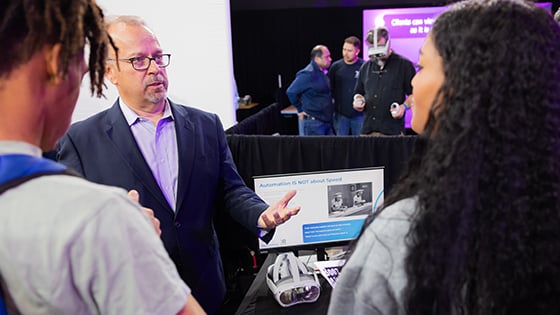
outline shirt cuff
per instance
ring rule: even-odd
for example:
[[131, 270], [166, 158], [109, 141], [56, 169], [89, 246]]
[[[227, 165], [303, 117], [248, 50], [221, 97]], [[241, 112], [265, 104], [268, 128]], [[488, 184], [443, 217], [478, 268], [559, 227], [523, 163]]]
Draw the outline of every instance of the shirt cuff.
[[257, 233], [259, 238], [262, 238], [267, 235], [270, 231], [270, 230], [265, 229], [258, 226], [257, 227]]

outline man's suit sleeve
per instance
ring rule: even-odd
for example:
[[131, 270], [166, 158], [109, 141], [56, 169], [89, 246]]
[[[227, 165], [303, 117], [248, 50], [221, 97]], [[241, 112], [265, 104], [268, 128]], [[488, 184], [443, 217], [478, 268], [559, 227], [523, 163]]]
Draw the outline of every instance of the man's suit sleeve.
[[57, 161], [67, 166], [80, 174], [84, 177], [84, 172], [79, 154], [69, 133], [68, 133], [62, 137], [57, 144], [57, 152], [56, 157]]
[[233, 160], [232, 155], [226, 140], [222, 125], [218, 117], [215, 115], [216, 125], [216, 131], [218, 135], [219, 146], [221, 162], [220, 165], [221, 179], [223, 186], [225, 211], [229, 213], [231, 217], [241, 224], [247, 229], [258, 236], [260, 231], [257, 228], [258, 218], [268, 206], [255, 192], [248, 188], [239, 174]]

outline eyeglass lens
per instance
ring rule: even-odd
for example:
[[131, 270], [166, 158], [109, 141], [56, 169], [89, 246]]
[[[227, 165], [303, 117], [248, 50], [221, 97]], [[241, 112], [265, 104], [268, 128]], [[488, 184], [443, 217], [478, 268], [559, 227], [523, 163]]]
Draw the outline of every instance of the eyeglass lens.
[[170, 55], [168, 54], [164, 54], [162, 55], [157, 55], [153, 57], [148, 57], [138, 58], [134, 59], [132, 63], [135, 69], [139, 70], [143, 70], [148, 69], [152, 60], [159, 66], [157, 67], [166, 67], [169, 63], [170, 59]]

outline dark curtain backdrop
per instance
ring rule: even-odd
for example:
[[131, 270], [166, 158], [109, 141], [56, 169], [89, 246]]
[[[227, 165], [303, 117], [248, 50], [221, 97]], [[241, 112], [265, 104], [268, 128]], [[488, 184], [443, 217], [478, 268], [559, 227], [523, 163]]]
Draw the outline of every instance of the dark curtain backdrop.
[[331, 52], [333, 61], [342, 58], [342, 47], [344, 38], [353, 35], [361, 38], [362, 26], [362, 10], [358, 8], [324, 8], [322, 9], [293, 9], [249, 11], [240, 11], [232, 12], [231, 18], [232, 24], [232, 36], [234, 73], [239, 94], [243, 95], [250, 94], [253, 100], [265, 105], [273, 103], [276, 99], [278, 91], [278, 75], [281, 74], [283, 90], [287, 88], [295, 77], [295, 73], [309, 63], [311, 49], [317, 44], [325, 44]]
[[[396, 7], [428, 5], [439, 5], [448, 3], [454, 1], [433, 0], [435, 1], [419, 0], [341, 0], [269, 0], [265, 1], [261, 0], [231, 0], [230, 2], [232, 11], [245, 10], [278, 9], [295, 8], [314, 8], [316, 9], [328, 7]], [[559, 5], [559, 0], [536, 0], [535, 2], [553, 2], [553, 12], [557, 10]]]
[[437, 3], [441, 3], [444, 1], [410, 0], [338, 0], [269, 0], [265, 1], [261, 0], [231, 0], [231, 9], [235, 11], [240, 10], [276, 9], [289, 8], [313, 8], [317, 9], [329, 7], [394, 7], [407, 6], [430, 5]]
[[253, 189], [253, 176], [305, 172], [326, 171], [381, 166], [385, 167], [384, 176], [385, 194], [389, 193], [392, 187], [396, 183], [412, 152], [416, 136], [372, 137], [342, 136], [275, 136], [253, 135], [228, 135], [227, 139], [236, 165], [241, 176], [249, 187]]
[[[420, 0], [355, 0], [347, 1], [337, 0], [321, 1], [305, 0], [231, 0], [231, 18], [234, 73], [238, 89], [240, 95], [251, 94], [254, 101], [266, 106], [273, 103], [281, 94], [278, 90], [278, 74], [282, 76], [283, 91], [293, 80], [297, 71], [307, 65], [312, 47], [317, 44], [327, 44], [334, 61], [341, 58], [343, 39], [354, 34], [362, 40], [362, 9], [411, 7], [443, 5], [456, 1], [436, 0], [432, 1]], [[549, 0], [553, 5], [553, 10], [558, 9], [558, 0]]]

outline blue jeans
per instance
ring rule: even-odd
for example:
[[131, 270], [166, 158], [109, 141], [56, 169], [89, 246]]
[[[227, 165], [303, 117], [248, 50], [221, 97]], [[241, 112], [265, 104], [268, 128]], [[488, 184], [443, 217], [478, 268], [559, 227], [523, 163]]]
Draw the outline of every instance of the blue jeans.
[[355, 116], [357, 117], [350, 118], [339, 113], [334, 113], [334, 127], [337, 135], [360, 135], [362, 126], [364, 120], [363, 115]]
[[303, 127], [304, 135], [333, 135], [333, 129], [331, 123], [329, 123], [323, 122], [319, 120], [305, 119], [303, 122]]

